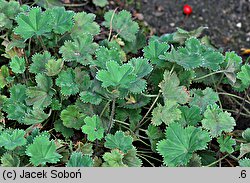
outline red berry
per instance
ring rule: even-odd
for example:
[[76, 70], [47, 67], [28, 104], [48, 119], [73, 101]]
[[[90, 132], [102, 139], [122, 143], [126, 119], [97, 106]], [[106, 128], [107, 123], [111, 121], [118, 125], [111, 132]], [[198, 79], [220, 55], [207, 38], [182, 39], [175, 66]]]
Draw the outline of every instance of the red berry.
[[192, 13], [192, 9], [191, 6], [190, 6], [186, 4], [186, 5], [183, 6], [183, 13], [186, 15], [190, 15]]

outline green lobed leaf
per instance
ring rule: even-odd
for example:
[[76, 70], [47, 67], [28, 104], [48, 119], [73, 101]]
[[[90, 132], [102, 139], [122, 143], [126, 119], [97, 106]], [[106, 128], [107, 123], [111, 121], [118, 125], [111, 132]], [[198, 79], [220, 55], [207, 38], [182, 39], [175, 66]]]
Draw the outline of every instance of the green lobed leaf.
[[122, 160], [124, 156], [118, 149], [113, 149], [111, 152], [111, 153], [106, 152], [103, 156], [104, 161], [105, 161], [102, 166], [105, 167], [126, 167], [126, 166], [123, 162]]
[[234, 152], [234, 150], [232, 146], [235, 145], [236, 145], [236, 143], [234, 139], [231, 138], [233, 137], [221, 135], [217, 140], [218, 144], [219, 142], [220, 150], [221, 152], [225, 152], [230, 153]]
[[97, 115], [95, 115], [91, 117], [87, 116], [84, 120], [85, 124], [81, 127], [83, 133], [87, 134], [87, 136], [88, 140], [93, 142], [94, 141], [97, 139], [100, 140], [104, 137], [104, 129], [102, 125], [101, 120]]
[[131, 15], [128, 11], [124, 10], [120, 11], [122, 12], [117, 13], [116, 14], [114, 10], [111, 10], [104, 14], [105, 23], [104, 21], [103, 25], [108, 28], [110, 28], [110, 25], [112, 25], [112, 29], [120, 36], [125, 40], [131, 42], [135, 41], [136, 37], [136, 33], [138, 32], [139, 28], [138, 24], [134, 21], [132, 20]]
[[17, 155], [10, 153], [6, 153], [2, 155], [1, 158], [1, 167], [19, 167], [20, 165], [20, 159]]
[[21, 58], [17, 56], [16, 56], [12, 58], [10, 63], [10, 67], [14, 73], [15, 73], [19, 74], [24, 73], [24, 72], [26, 68], [25, 63], [26, 65], [25, 60], [22, 56]]
[[155, 152], [156, 152], [156, 145], [158, 141], [163, 139], [164, 137], [164, 135], [159, 127], [153, 126], [155, 125], [150, 124], [147, 129], [146, 134], [148, 135], [150, 142], [152, 151]]
[[239, 162], [240, 167], [250, 167], [250, 159], [248, 158], [243, 158], [245, 159], [240, 159]]
[[80, 99], [85, 103], [90, 103], [95, 105], [99, 105], [102, 101], [102, 97], [94, 93], [88, 91], [84, 91], [80, 93]]
[[63, 67], [64, 63], [62, 59], [54, 60], [55, 59], [50, 59], [45, 65], [46, 72], [45, 72], [47, 76], [55, 76], [59, 74]]
[[52, 8], [47, 10], [48, 13], [51, 14], [52, 18], [52, 23], [53, 21], [52, 27], [53, 31], [58, 34], [64, 34], [66, 32], [71, 30], [74, 24], [73, 20], [74, 12], [72, 11], [66, 11], [64, 7], [54, 7]]
[[198, 67], [202, 67], [207, 68], [213, 70], [217, 70], [221, 67], [219, 66], [224, 60], [224, 58], [222, 54], [206, 46], [201, 44], [199, 40], [195, 38], [191, 38], [185, 41], [185, 47], [180, 47], [176, 50], [173, 46], [170, 52], [164, 52], [166, 53], [158, 58], [162, 59], [167, 60], [171, 62], [174, 62], [188, 70], [193, 69]]
[[250, 83], [250, 65], [248, 64], [246, 64], [241, 67], [241, 71], [237, 74], [237, 78], [240, 79], [244, 87], [245, 88], [249, 87]]
[[141, 110], [140, 109], [134, 110], [136, 109], [128, 109], [118, 108], [117, 107], [116, 112], [115, 118], [118, 120], [123, 121], [127, 121], [125, 120], [129, 119], [129, 126], [132, 131], [136, 130], [136, 128], [138, 124], [142, 117], [140, 113], [141, 113]]
[[161, 104], [157, 104], [159, 105], [152, 111], [152, 118], [151, 120], [153, 125], [158, 126], [164, 123], [167, 125], [168, 125], [171, 123], [178, 121], [181, 117], [181, 112], [179, 108], [178, 108], [179, 106], [176, 101], [169, 100], [165, 101], [165, 106], [161, 106]]
[[32, 62], [29, 68], [29, 70], [30, 72], [35, 74], [39, 74], [47, 72], [46, 64], [50, 61], [48, 60], [54, 59], [50, 56], [52, 55], [47, 51], [46, 50], [43, 54], [37, 53], [32, 56]]
[[141, 167], [142, 165], [142, 163], [141, 158], [140, 160], [137, 156], [137, 152], [135, 148], [134, 148], [130, 150], [129, 149], [128, 153], [125, 154], [123, 160], [122, 158], [123, 163], [129, 167]]
[[181, 104], [184, 104], [188, 102], [189, 98], [189, 94], [185, 86], [179, 86], [180, 83], [179, 78], [178, 79], [176, 72], [172, 73], [166, 70], [164, 73], [164, 80], [159, 84], [159, 88], [160, 87], [165, 101], [170, 100], [176, 101]]
[[95, 22], [94, 21], [94, 20], [96, 16], [95, 14], [83, 12], [79, 12], [75, 14], [73, 18], [75, 23], [73, 27], [70, 32], [71, 32], [71, 37], [73, 38], [77, 38], [77, 37], [82, 35], [83, 34], [88, 34], [95, 35], [99, 34], [100, 30], [100, 29], [99, 25]]
[[217, 105], [211, 105], [210, 107], [209, 105], [204, 113], [204, 119], [202, 119], [201, 124], [202, 122], [202, 127], [210, 131], [210, 133], [212, 137], [216, 137], [222, 134], [222, 132], [231, 132], [236, 124], [236, 123], [233, 117], [231, 117], [231, 114], [227, 112], [223, 112]]
[[205, 109], [206, 111], [207, 106], [215, 104], [218, 100], [219, 102], [219, 97], [217, 93], [212, 90], [214, 89], [208, 87], [204, 90], [198, 89], [192, 89], [190, 93], [190, 94], [192, 97], [190, 103], [189, 101], [190, 106], [196, 106], [200, 108], [201, 113], [204, 113]]
[[34, 36], [40, 36], [52, 31], [52, 19], [51, 15], [47, 12], [42, 12], [41, 8], [39, 7], [34, 7], [36, 8], [31, 8], [28, 14], [24, 13], [21, 13], [17, 16], [16, 21], [18, 25], [14, 30], [15, 34], [20, 35], [22, 38], [27, 39], [28, 39]]
[[241, 143], [240, 146], [240, 154], [238, 158], [238, 159], [243, 157], [245, 155], [250, 153], [250, 143]]
[[56, 80], [56, 85], [60, 87], [61, 89], [61, 93], [66, 96], [73, 95], [77, 94], [79, 92], [79, 88], [76, 82], [75, 81], [75, 73], [73, 69], [71, 68], [67, 68], [67, 70], [64, 70], [60, 72], [57, 79]]
[[67, 167], [93, 167], [93, 161], [89, 155], [86, 155], [82, 156], [84, 155], [80, 152], [73, 152], [71, 155], [69, 160], [66, 166]]
[[97, 6], [102, 7], [106, 6], [109, 2], [106, 0], [93, 0], [93, 3]]
[[68, 62], [75, 61], [83, 65], [87, 65], [91, 63], [93, 59], [92, 60], [92, 56], [97, 48], [98, 48], [98, 44], [93, 42], [93, 36], [89, 34], [81, 34], [81, 36], [74, 38], [73, 41], [67, 40], [69, 41], [65, 41], [63, 46], [61, 47], [60, 48], [59, 53], [61, 53], [64, 60], [64, 61]]
[[16, 147], [25, 145], [26, 143], [26, 139], [24, 138], [25, 132], [24, 130], [23, 130], [16, 129], [12, 131], [10, 130], [2, 131], [4, 132], [0, 133], [0, 147], [3, 147], [8, 150], [14, 150]]
[[117, 48], [113, 47], [109, 49], [103, 46], [100, 46], [96, 51], [95, 56], [96, 54], [96, 60], [94, 60], [92, 64], [97, 66], [101, 68], [101, 69], [105, 69], [106, 67], [107, 62], [112, 60], [118, 63], [118, 64], [122, 64], [122, 58], [121, 54], [118, 50]]
[[55, 90], [52, 88], [53, 82], [51, 78], [46, 76], [42, 74], [37, 74], [35, 78], [36, 82], [37, 82], [37, 86], [33, 87], [28, 87], [26, 91], [27, 97], [26, 101], [28, 105], [32, 105], [36, 108], [44, 108], [50, 105], [52, 101], [52, 98], [55, 93]]
[[242, 136], [246, 141], [250, 142], [250, 128], [247, 128], [247, 129], [243, 131]]
[[143, 58], [132, 58], [128, 63], [132, 65], [134, 69], [134, 73], [137, 77], [138, 78], [142, 78], [148, 75], [153, 69], [152, 65], [149, 63], [147, 59]]
[[72, 128], [68, 128], [65, 126], [63, 124], [61, 120], [56, 120], [54, 123], [54, 127], [56, 132], [58, 132], [62, 133], [62, 134], [65, 138], [69, 138], [73, 136], [74, 134], [74, 130]]
[[69, 105], [66, 109], [62, 110], [60, 117], [62, 119], [63, 123], [63, 125], [69, 128], [73, 128], [79, 130], [84, 124], [85, 123], [84, 120], [86, 116], [86, 115], [80, 112], [79, 108], [75, 105]]
[[201, 121], [202, 117], [202, 115], [200, 113], [200, 108], [196, 106], [189, 107], [187, 106], [180, 106], [181, 113], [181, 117], [178, 121], [178, 123], [182, 124], [184, 126], [196, 126], [197, 123]]
[[36, 166], [41, 165], [46, 165], [46, 163], [57, 163], [60, 159], [62, 156], [56, 152], [56, 146], [54, 140], [50, 141], [48, 137], [44, 136], [39, 136], [35, 138], [32, 144], [27, 147], [26, 154], [27, 155], [30, 157], [30, 162], [34, 165]]
[[207, 147], [207, 143], [211, 140], [208, 132], [204, 131], [200, 128], [195, 128], [197, 127], [190, 126], [186, 128], [181, 127], [181, 125], [176, 123], [171, 123], [168, 128], [167, 126], [166, 133], [166, 140], [162, 140], [158, 142], [157, 147], [157, 151], [163, 156], [164, 160], [164, 164], [170, 167], [176, 166], [187, 165], [187, 164], [190, 160], [192, 158], [192, 154], [198, 150], [202, 150], [206, 148]]
[[117, 148], [121, 150], [122, 152], [126, 153], [133, 148], [132, 141], [133, 143], [133, 140], [131, 136], [127, 136], [121, 131], [117, 131], [115, 134], [115, 135], [110, 134], [106, 135], [105, 139], [106, 141], [104, 145], [106, 148], [113, 149]]
[[101, 81], [102, 81], [102, 86], [105, 87], [114, 86], [118, 86], [124, 88], [129, 88], [129, 85], [136, 80], [136, 76], [133, 73], [133, 68], [131, 64], [123, 64], [121, 67], [117, 62], [113, 61], [109, 61], [108, 63], [107, 61], [107, 70], [101, 70], [97, 72], [96, 78]]
[[164, 52], [165, 52], [171, 47], [166, 43], [162, 43], [157, 40], [150, 40], [149, 45], [145, 47], [144, 47], [143, 51], [144, 53], [144, 57], [150, 60], [152, 64], [157, 64], [155, 65], [161, 66], [163, 64], [164, 60], [160, 59], [159, 56], [164, 54]]
[[188, 161], [187, 167], [201, 167], [202, 165], [201, 158], [198, 154], [194, 153], [192, 157], [189, 162]]

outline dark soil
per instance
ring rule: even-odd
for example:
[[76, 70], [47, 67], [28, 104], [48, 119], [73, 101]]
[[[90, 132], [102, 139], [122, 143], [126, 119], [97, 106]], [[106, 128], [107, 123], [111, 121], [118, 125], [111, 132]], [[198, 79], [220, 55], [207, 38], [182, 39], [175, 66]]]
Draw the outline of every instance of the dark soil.
[[[250, 0], [137, 0], [137, 4], [139, 2], [140, 6], [139, 10], [143, 15], [145, 20], [150, 26], [154, 28], [156, 33], [160, 35], [165, 33], [174, 32], [178, 26], [185, 29], [190, 30], [203, 26], [208, 27], [208, 30], [204, 33], [210, 36], [212, 41], [215, 45], [224, 49], [225, 50], [234, 50], [239, 53], [241, 48], [246, 48], [250, 47]], [[193, 8], [193, 13], [188, 17], [184, 16], [182, 9], [185, 4], [189, 4]]]

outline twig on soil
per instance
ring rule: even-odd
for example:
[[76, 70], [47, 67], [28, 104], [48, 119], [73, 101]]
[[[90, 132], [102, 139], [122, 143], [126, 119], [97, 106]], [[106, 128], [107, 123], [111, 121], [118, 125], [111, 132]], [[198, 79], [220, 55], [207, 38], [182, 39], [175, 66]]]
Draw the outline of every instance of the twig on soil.
[[108, 43], [110, 41], [112, 33], [112, 23], [115, 13], [118, 8], [116, 8], [113, 13], [111, 17], [110, 24], [110, 30], [108, 38]]
[[245, 95], [243, 101], [241, 105], [238, 113], [235, 119], [237, 121], [240, 116], [240, 114], [242, 110], [245, 105], [246, 99], [250, 91], [250, 87], [248, 87], [247, 92], [246, 90]]

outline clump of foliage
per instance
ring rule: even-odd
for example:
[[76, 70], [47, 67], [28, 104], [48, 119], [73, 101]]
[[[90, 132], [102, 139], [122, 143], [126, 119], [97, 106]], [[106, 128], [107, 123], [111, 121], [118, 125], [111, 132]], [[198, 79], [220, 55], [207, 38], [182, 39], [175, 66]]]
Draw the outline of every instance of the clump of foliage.
[[[80, 166], [125, 167], [156, 166], [213, 166], [227, 158], [233, 159], [235, 166], [250, 166], [250, 128], [239, 134], [234, 131], [237, 122], [228, 110], [222, 107], [219, 95], [231, 96], [235, 101], [244, 100], [240, 113], [249, 117], [250, 113], [244, 106], [244, 102], [249, 103], [250, 65], [243, 63], [241, 58], [234, 52], [222, 53], [216, 49], [203, 38], [199, 39], [203, 28], [189, 32], [181, 29], [174, 33], [151, 37], [147, 45], [145, 37], [139, 29], [138, 23], [134, 21], [128, 11], [122, 11], [112, 10], [105, 13], [103, 22], [95, 22], [96, 15], [84, 12], [75, 13], [59, 5], [55, 6], [31, 7], [24, 5], [20, 6], [18, 2], [0, 0], [1, 59], [0, 82], [0, 148], [1, 166], [48, 166], [58, 164], [70, 167]], [[223, 86], [228, 86], [237, 93], [246, 93], [244, 98], [224, 91]], [[93, 1], [103, 7], [107, 1]], [[143, 54], [139, 54], [141, 49]], [[97, 36], [102, 34], [101, 38]]]

